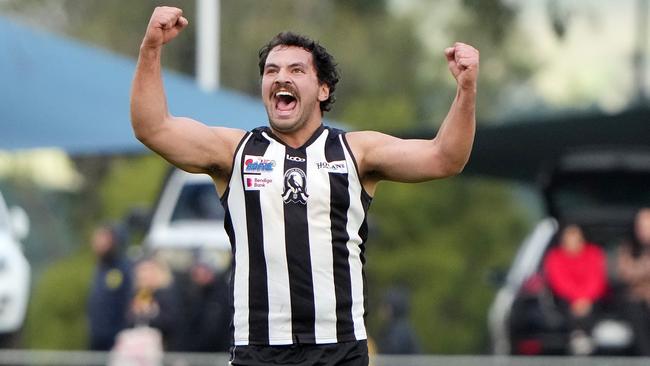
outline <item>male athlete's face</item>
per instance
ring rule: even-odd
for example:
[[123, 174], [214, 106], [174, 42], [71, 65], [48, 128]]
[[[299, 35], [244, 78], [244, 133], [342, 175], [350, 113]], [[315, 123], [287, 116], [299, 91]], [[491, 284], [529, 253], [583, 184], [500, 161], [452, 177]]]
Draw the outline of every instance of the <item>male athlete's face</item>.
[[317, 76], [317, 72], [314, 66], [311, 53], [301, 47], [285, 46], [277, 46], [270, 51], [266, 60], [262, 76], [262, 96], [269, 119], [270, 124], [273, 129], [283, 133], [290, 133], [298, 130], [307, 124], [307, 122], [316, 120], [320, 124], [321, 115], [320, 102], [326, 100], [329, 96], [329, 89], [326, 84], [320, 84]]

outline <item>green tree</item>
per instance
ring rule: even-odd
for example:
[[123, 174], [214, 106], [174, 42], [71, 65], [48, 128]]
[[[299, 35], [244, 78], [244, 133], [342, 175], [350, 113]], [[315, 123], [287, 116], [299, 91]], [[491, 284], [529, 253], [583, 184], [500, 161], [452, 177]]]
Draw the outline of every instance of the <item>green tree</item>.
[[461, 178], [412, 185], [382, 183], [373, 202], [371, 224], [377, 230], [368, 242], [368, 274], [371, 298], [370, 334], [377, 334], [381, 324], [377, 316], [378, 305], [381, 301], [383, 289], [396, 285], [404, 286], [412, 292], [412, 321], [426, 351], [438, 353], [476, 353], [485, 349], [487, 308], [493, 297], [493, 288], [489, 287], [486, 278], [491, 269], [504, 266], [510, 259], [516, 245], [528, 226], [523, 209], [512, 204], [510, 193], [500, 182]]
[[160, 192], [163, 180], [171, 166], [163, 160], [152, 154], [149, 154], [137, 157], [125, 157], [112, 159], [109, 171], [98, 187], [100, 199], [103, 204], [102, 213], [104, 220], [119, 220], [125, 217], [134, 208], [149, 208]]
[[94, 262], [89, 250], [83, 249], [68, 257], [49, 266], [39, 278], [30, 301], [24, 333], [24, 341], [27, 348], [44, 349], [87, 349], [87, 328], [86, 307], [88, 294]]

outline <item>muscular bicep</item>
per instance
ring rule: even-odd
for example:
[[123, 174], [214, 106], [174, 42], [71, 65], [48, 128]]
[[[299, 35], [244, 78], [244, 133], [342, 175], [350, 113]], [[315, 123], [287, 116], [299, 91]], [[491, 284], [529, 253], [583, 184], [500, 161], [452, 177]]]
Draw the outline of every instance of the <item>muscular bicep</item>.
[[212, 127], [186, 117], [174, 117], [170, 116], [160, 128], [147, 134], [145, 138], [139, 138], [145, 145], [179, 168], [192, 173], [207, 173], [214, 176], [227, 176], [232, 168], [232, 158], [238, 142], [243, 136], [245, 131], [222, 127]]
[[458, 173], [441, 152], [435, 139], [430, 140], [416, 139], [403, 139], [377, 132], [364, 131], [360, 132], [349, 133], [347, 137], [353, 151], [357, 158], [362, 178], [369, 181], [387, 180], [401, 182], [421, 182], [433, 179], [447, 177]]

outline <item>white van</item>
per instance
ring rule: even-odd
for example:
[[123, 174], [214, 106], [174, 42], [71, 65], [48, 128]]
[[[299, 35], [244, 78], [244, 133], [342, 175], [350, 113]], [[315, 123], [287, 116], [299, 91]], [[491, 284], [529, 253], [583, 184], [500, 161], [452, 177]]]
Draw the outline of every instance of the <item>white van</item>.
[[208, 175], [202, 174], [192, 174], [176, 169], [172, 169], [164, 183], [162, 190], [151, 216], [151, 221], [144, 239], [144, 245], [147, 251], [154, 251], [163, 257], [174, 269], [182, 271], [190, 266], [192, 261], [198, 255], [205, 261], [211, 262], [217, 270], [225, 270], [230, 262], [230, 246], [229, 239], [225, 231], [223, 222], [225, 213], [220, 203], [214, 183]]

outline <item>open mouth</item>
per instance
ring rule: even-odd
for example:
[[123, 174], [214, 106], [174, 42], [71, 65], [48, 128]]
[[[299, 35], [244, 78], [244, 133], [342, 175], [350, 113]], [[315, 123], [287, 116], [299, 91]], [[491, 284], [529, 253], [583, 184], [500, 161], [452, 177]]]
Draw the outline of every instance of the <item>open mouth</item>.
[[280, 90], [282, 91], [277, 91], [274, 95], [275, 103], [275, 107], [277, 111], [281, 114], [285, 114], [289, 113], [294, 110], [297, 104], [297, 98], [292, 92], [284, 90]]

